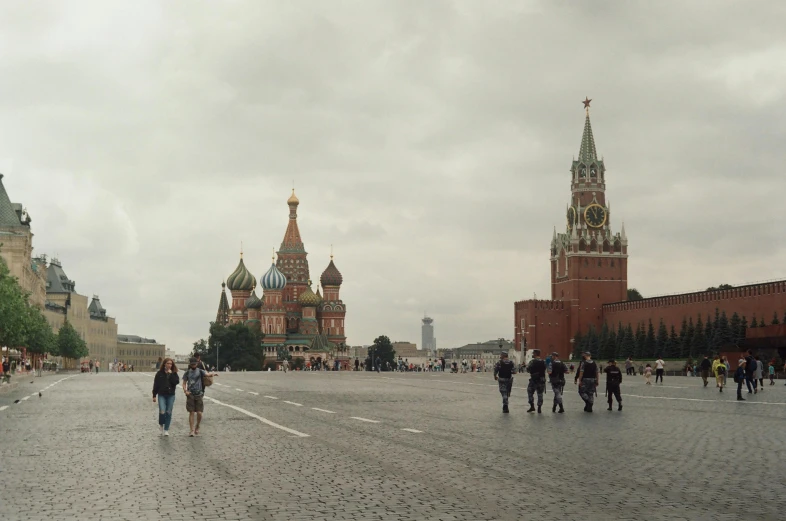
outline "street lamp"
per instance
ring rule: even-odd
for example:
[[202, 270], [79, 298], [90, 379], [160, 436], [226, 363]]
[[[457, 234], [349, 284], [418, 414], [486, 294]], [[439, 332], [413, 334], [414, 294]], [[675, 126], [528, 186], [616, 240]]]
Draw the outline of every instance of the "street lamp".
[[219, 357], [220, 341], [216, 341], [216, 371], [219, 371]]

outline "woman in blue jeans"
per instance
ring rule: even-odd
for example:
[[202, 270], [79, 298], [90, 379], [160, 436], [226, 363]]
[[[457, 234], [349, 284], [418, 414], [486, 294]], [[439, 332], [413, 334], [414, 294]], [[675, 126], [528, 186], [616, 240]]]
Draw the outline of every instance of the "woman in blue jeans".
[[174, 361], [170, 358], [166, 358], [161, 364], [160, 368], [155, 374], [152, 393], [154, 404], [158, 401], [159, 409], [159, 418], [160, 434], [164, 436], [169, 436], [169, 430], [175, 398], [175, 392], [180, 381]]

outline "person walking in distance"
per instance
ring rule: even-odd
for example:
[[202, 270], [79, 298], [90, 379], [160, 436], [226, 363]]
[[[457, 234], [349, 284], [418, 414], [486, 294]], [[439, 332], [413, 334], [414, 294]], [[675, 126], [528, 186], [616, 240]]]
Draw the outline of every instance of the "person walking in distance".
[[502, 396], [503, 408], [502, 413], [509, 413], [509, 399], [512, 389], [513, 377], [517, 372], [515, 363], [508, 359], [508, 353], [504, 351], [500, 353], [500, 360], [495, 364], [494, 371], [494, 378], [498, 383], [498, 387], [499, 391]]
[[719, 392], [723, 392], [723, 388], [725, 384], [726, 366], [723, 362], [718, 356], [715, 356], [715, 359], [713, 363], [712, 371], [715, 377], [716, 381], [716, 385], [719, 389]]
[[634, 369], [634, 365], [632, 359], [632, 357], [627, 357], [629, 358], [625, 361], [626, 375], [633, 375]]
[[558, 353], [554, 352], [552, 355], [552, 361], [548, 372], [550, 382], [554, 396], [552, 412], [556, 412], [558, 406], [559, 408], [559, 413], [564, 413], [563, 400], [562, 396], [565, 384], [565, 375], [568, 370], [564, 363], [560, 361]]
[[705, 387], [708, 385], [708, 381], [712, 364], [709, 359], [707, 355], [705, 355], [700, 365], [701, 376]]
[[606, 373], [606, 392], [608, 400], [608, 410], [612, 411], [613, 399], [615, 396], [618, 404], [618, 411], [622, 411], [622, 403], [620, 387], [622, 380], [622, 371], [618, 368], [615, 360], [611, 359], [608, 366], [604, 369], [604, 373]]
[[651, 383], [652, 369], [651, 364], [647, 363], [643, 373], [645, 379], [646, 385], [651, 385], [652, 381]]
[[530, 407], [527, 412], [535, 412], [534, 394], [537, 392], [538, 399], [537, 404], [537, 411], [540, 415], [543, 402], [543, 396], [545, 391], [546, 375], [546, 364], [544, 360], [540, 359], [540, 350], [534, 348], [533, 353], [533, 358], [529, 363], [526, 370], [530, 375], [530, 380], [527, 388], [528, 400]]
[[664, 370], [665, 362], [660, 357], [655, 361], [656, 376], [655, 383], [657, 384], [659, 379], [662, 386], [663, 382]]
[[583, 353], [584, 359], [581, 364], [575, 381], [578, 383], [580, 396], [585, 403], [584, 411], [591, 413], [594, 402], [594, 397], [598, 383], [598, 373], [597, 366], [591, 356], [590, 352]]
[[770, 386], [774, 385], [775, 369], [775, 361], [774, 359], [770, 361], [768, 370], [769, 374]]
[[754, 357], [754, 361], [756, 365], [754, 372], [754, 379], [758, 382], [758, 386], [759, 390], [763, 392], [764, 388], [763, 383], [763, 377], [764, 367], [763, 363], [758, 355]]
[[198, 366], [198, 360], [195, 356], [189, 359], [189, 369], [185, 371], [182, 381], [183, 389], [186, 396], [186, 408], [189, 414], [190, 437], [198, 435], [204, 409], [203, 399], [204, 393], [204, 389], [203, 378], [207, 376], [217, 376], [219, 373], [209, 373]]
[[746, 362], [744, 358], [741, 358], [738, 362], [738, 366], [735, 372], [734, 377], [734, 382], [736, 382], [738, 386], [737, 389], [737, 401], [742, 401], [746, 400], [742, 397], [742, 388], [743, 382], [747, 381], [745, 368]]
[[175, 392], [180, 382], [177, 369], [174, 362], [171, 358], [167, 358], [160, 363], [160, 368], [156, 373], [154, 377], [153, 388], [153, 404], [158, 401], [159, 413], [159, 422], [160, 434], [164, 436], [169, 436], [169, 430], [171, 423], [172, 414], [175, 398]]
[[755, 370], [756, 364], [755, 360], [752, 354], [752, 350], [748, 350], [744, 355], [745, 367], [745, 382], [749, 393], [757, 394], [757, 382], [754, 377]]

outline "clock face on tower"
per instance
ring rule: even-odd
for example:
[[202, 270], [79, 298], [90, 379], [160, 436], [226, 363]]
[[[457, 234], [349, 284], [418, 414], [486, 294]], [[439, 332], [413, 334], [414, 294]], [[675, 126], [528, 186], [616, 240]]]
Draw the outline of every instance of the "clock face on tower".
[[586, 207], [584, 214], [585, 222], [591, 227], [596, 228], [600, 228], [606, 223], [607, 215], [605, 208], [595, 202]]

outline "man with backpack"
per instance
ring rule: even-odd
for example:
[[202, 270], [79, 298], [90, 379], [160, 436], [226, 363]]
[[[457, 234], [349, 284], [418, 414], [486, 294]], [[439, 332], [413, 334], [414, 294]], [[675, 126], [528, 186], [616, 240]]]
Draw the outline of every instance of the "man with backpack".
[[726, 367], [722, 360], [720, 360], [720, 357], [716, 355], [714, 360], [712, 364], [712, 371], [716, 379], [716, 385], [719, 389], [719, 393], [723, 391], [724, 382], [726, 373]]
[[611, 359], [608, 366], [604, 370], [607, 377], [606, 388], [606, 392], [608, 400], [608, 410], [612, 411], [613, 397], [616, 397], [618, 405], [618, 411], [622, 410], [620, 385], [622, 381], [622, 375], [621, 370], [617, 367], [615, 359]]
[[745, 382], [749, 393], [757, 394], [758, 391], [757, 386], [757, 382], [754, 377], [754, 373], [756, 369], [757, 364], [752, 354], [752, 350], [748, 350], [744, 357], [745, 365]]
[[710, 373], [711, 365], [712, 365], [707, 355], [705, 355], [700, 365], [701, 375], [703, 382], [705, 388], [708, 384], [708, 380]]
[[[202, 368], [198, 366], [198, 358], [192, 357], [189, 361], [189, 369], [185, 371], [182, 380], [183, 390], [186, 396], [186, 408], [189, 414], [190, 437], [193, 437], [199, 434], [199, 428], [201, 423], [204, 407], [203, 401], [205, 386], [212, 385], [212, 378], [204, 379], [207, 377], [215, 377], [219, 373], [209, 373]], [[196, 415], [196, 425], [194, 421]]]
[[513, 376], [517, 373], [515, 363], [508, 359], [508, 352], [500, 352], [500, 359], [496, 364], [494, 370], [494, 378], [498, 383], [499, 391], [502, 396], [503, 406], [503, 413], [509, 413], [508, 402], [510, 394], [512, 390]]
[[585, 404], [584, 411], [591, 413], [594, 402], [594, 398], [598, 383], [598, 371], [597, 366], [591, 356], [591, 352], [583, 352], [584, 359], [581, 363], [579, 367], [578, 373], [574, 381], [579, 385], [579, 393]]
[[568, 370], [564, 363], [560, 361], [558, 353], [554, 352], [551, 356], [552, 361], [548, 372], [550, 382], [554, 396], [552, 412], [557, 412], [557, 407], [559, 407], [559, 413], [564, 413], [563, 400], [562, 396], [565, 384], [565, 375]]
[[742, 386], [746, 379], [746, 371], [745, 369], [746, 363], [745, 359], [740, 359], [738, 362], [738, 366], [734, 374], [734, 382], [736, 382], [738, 386], [737, 389], [737, 401], [742, 401], [746, 400], [742, 397]]

